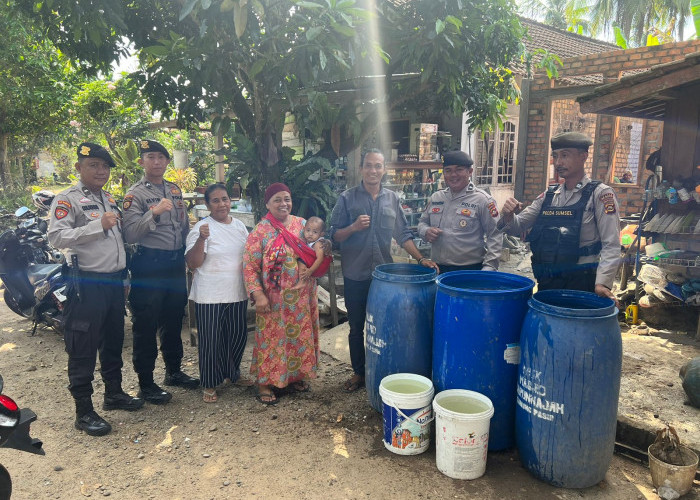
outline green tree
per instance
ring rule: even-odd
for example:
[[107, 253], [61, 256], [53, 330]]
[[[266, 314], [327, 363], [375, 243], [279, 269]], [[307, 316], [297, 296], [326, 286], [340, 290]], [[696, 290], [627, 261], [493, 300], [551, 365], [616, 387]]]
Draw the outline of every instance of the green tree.
[[[291, 110], [306, 123], [315, 122], [325, 135], [334, 128], [347, 144], [359, 144], [394, 110], [402, 109], [461, 112], [469, 108], [471, 125], [485, 128], [497, 122], [507, 100], [516, 98], [513, 76], [505, 67], [520, 53], [523, 30], [509, 0], [417, 0], [410, 2], [335, 0], [179, 0], [166, 4], [157, 0], [92, 0], [88, 2], [15, 0], [41, 24], [44, 31], [62, 50], [81, 61], [81, 67], [96, 71], [107, 68], [124, 50], [124, 37], [140, 51], [141, 68], [135, 77], [156, 111], [167, 117], [175, 115], [181, 123], [212, 120], [213, 133], [228, 130], [235, 122], [235, 130], [253, 149], [247, 158], [260, 174], [248, 187], [254, 202], [258, 202], [267, 183], [282, 179], [284, 171], [281, 134], [286, 112]], [[340, 88], [355, 97], [330, 103], [318, 95]], [[367, 76], [376, 77], [365, 80], [382, 83], [372, 88], [358, 88]], [[240, 151], [233, 140], [231, 153]]]
[[[60, 133], [61, 125], [67, 123], [70, 100], [80, 82], [80, 77], [67, 58], [38, 31], [26, 16], [10, 12], [13, 5], [10, 0], [0, 14], [0, 97], [0, 176], [4, 187], [8, 187], [13, 181], [8, 159], [34, 155], [42, 145], [47, 132]], [[17, 181], [23, 185], [22, 171], [20, 167]]]
[[72, 102], [70, 125], [75, 129], [76, 137], [82, 140], [93, 139], [97, 142], [106, 141], [111, 150], [122, 145], [129, 139], [136, 140], [141, 138], [148, 130], [148, 124], [152, 119], [148, 102], [142, 98], [135, 84], [128, 76], [115, 81], [105, 80], [95, 80], [84, 83]]

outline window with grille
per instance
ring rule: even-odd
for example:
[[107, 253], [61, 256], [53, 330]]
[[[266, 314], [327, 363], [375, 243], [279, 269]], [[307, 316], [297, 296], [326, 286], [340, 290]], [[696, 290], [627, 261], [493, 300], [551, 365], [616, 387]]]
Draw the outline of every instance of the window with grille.
[[486, 132], [482, 135], [477, 131], [476, 139], [474, 164], [474, 179], [477, 185], [513, 184], [514, 180], [514, 171], [516, 160], [516, 136], [517, 124], [512, 121], [503, 122], [503, 127], [491, 132]]

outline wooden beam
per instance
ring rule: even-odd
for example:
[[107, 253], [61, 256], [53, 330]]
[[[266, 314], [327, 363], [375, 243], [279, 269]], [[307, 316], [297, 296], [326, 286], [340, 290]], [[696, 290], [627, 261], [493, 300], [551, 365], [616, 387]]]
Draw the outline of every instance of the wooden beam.
[[601, 95], [580, 101], [580, 108], [583, 113], [604, 113], [607, 109], [647, 97], [651, 97], [662, 92], [665, 92], [681, 85], [693, 82], [700, 81], [700, 65], [690, 66], [656, 78], [609, 91]]

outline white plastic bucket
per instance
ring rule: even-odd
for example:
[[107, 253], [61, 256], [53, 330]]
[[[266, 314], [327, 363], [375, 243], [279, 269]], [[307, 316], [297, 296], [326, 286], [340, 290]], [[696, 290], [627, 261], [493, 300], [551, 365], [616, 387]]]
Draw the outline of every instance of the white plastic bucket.
[[402, 455], [413, 455], [422, 453], [428, 449], [430, 442], [430, 426], [433, 419], [431, 402], [434, 394], [433, 383], [427, 378], [419, 375], [407, 373], [400, 373], [387, 376], [382, 379], [379, 386], [379, 393], [382, 399], [384, 430], [384, 445], [391, 452]]
[[487, 455], [490, 421], [494, 413], [493, 404], [489, 398], [477, 392], [458, 389], [454, 389], [438, 392], [433, 402], [436, 418], [436, 464], [438, 469], [447, 476], [456, 479], [475, 479], [485, 474]]

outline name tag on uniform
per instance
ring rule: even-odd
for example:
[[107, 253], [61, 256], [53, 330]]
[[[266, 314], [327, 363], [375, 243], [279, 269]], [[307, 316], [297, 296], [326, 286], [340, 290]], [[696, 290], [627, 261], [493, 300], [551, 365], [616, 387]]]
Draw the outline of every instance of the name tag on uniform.
[[99, 210], [99, 208], [97, 204], [93, 204], [89, 205], [84, 205], [80, 208], [85, 211], [95, 210]]

